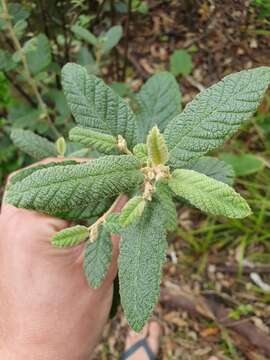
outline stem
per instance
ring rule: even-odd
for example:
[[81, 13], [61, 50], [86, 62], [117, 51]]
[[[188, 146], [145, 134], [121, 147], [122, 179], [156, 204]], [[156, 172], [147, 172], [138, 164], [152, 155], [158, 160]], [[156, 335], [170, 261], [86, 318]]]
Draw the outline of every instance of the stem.
[[[87, 229], [90, 231], [90, 241], [92, 242], [96, 240], [97, 230], [98, 230], [98, 226], [105, 221], [108, 215], [112, 212], [115, 207], [121, 196], [121, 193], [115, 200], [109, 209], [93, 224]], [[91, 233], [95, 235], [93, 239], [91, 236]]]
[[24, 90], [24, 89], [19, 86], [9, 74], [5, 71], [3, 71], [3, 72], [5, 76], [16, 90], [28, 101], [30, 105], [35, 106], [36, 106], [36, 104], [33, 100]]
[[122, 76], [122, 81], [125, 81], [126, 75], [127, 62], [128, 58], [129, 42], [129, 25], [131, 16], [132, 4], [132, 0], [129, 0], [128, 3], [128, 11], [127, 18], [125, 26], [125, 36], [124, 55], [124, 62]]
[[31, 74], [25, 54], [13, 28], [11, 21], [11, 18], [8, 11], [7, 0], [2, 0], [3, 16], [7, 23], [7, 29], [9, 33], [11, 39], [14, 45], [16, 51], [18, 51], [23, 65], [26, 77], [26, 79], [32, 89], [37, 100], [39, 106], [42, 110], [51, 128], [54, 132], [57, 137], [60, 135], [58, 131], [54, 125], [49, 115], [48, 107], [47, 106], [43, 100], [39, 91], [36, 83], [34, 79]]

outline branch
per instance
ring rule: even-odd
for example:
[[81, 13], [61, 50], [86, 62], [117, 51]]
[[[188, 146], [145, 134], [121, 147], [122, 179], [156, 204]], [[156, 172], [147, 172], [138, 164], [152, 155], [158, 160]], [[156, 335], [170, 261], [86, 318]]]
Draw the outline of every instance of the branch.
[[59, 137], [59, 133], [52, 121], [49, 115], [49, 110], [46, 105], [42, 98], [35, 81], [31, 74], [28, 64], [26, 56], [18, 39], [12, 25], [11, 18], [8, 11], [7, 0], [2, 0], [3, 16], [7, 23], [7, 28], [10, 37], [14, 45], [15, 50], [19, 52], [20, 56], [24, 69], [27, 81], [32, 89], [37, 100], [39, 107], [43, 110], [44, 116], [47, 120], [51, 128], [54, 132], [57, 137]]
[[4, 71], [4, 74], [5, 76], [16, 90], [29, 102], [29, 104], [35, 107], [36, 107], [36, 104], [30, 96], [20, 87], [8, 73]]

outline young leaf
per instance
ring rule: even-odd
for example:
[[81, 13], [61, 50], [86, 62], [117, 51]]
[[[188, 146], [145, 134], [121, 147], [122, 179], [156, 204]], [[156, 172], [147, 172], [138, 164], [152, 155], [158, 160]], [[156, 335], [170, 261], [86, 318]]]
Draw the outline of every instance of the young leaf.
[[159, 200], [164, 212], [165, 220], [166, 230], [170, 231], [174, 231], [176, 229], [177, 225], [177, 215], [176, 208], [175, 204], [173, 200], [173, 196], [172, 191], [167, 184], [161, 181], [160, 180], [157, 184], [156, 189], [156, 193], [155, 193]]
[[148, 155], [147, 149], [147, 145], [145, 144], [140, 143], [136, 145], [135, 146], [133, 149], [133, 153], [135, 157], [139, 159], [142, 164], [143, 164], [147, 163]]
[[59, 155], [63, 157], [65, 155], [67, 146], [66, 147], [66, 143], [64, 137], [61, 137], [57, 139], [56, 144], [56, 148]]
[[66, 212], [79, 207], [85, 204], [90, 204], [131, 190], [143, 181], [143, 175], [138, 169], [140, 165], [136, 158], [128, 155], [122, 156], [108, 156], [97, 159], [78, 165], [56, 166], [44, 169], [38, 170], [20, 181], [10, 185], [6, 195], [6, 201], [15, 206], [33, 209], [39, 211], [51, 214], [62, 211]]
[[173, 171], [172, 177], [169, 181], [169, 185], [174, 192], [178, 195], [189, 201], [193, 205], [203, 211], [215, 215], [223, 215], [232, 218], [243, 218], [251, 214], [251, 211], [246, 201], [232, 188], [226, 184], [192, 170], [184, 169]]
[[121, 25], [117, 25], [112, 27], [104, 34], [103, 40], [101, 48], [101, 54], [104, 54], [108, 52], [118, 44], [120, 40], [123, 35], [123, 30]]
[[119, 222], [120, 213], [112, 213], [108, 215], [105, 222], [103, 224], [106, 229], [106, 230], [112, 234], [120, 234], [122, 227]]
[[117, 140], [114, 136], [92, 130], [88, 128], [74, 127], [76, 128], [71, 129], [70, 134], [69, 132], [69, 137], [71, 141], [77, 142], [89, 147], [92, 147], [102, 153], [109, 154], [116, 151], [117, 147]]
[[206, 175], [231, 186], [233, 185], [235, 175], [232, 166], [223, 161], [210, 157], [203, 157], [201, 158], [196, 160], [188, 164], [187, 164], [186, 168]]
[[160, 205], [155, 201], [149, 202], [142, 216], [139, 220], [122, 231], [122, 238], [120, 244], [120, 253], [118, 261], [121, 302], [128, 322], [135, 332], [141, 330], [151, 314], [159, 296], [160, 290], [160, 282], [162, 267], [165, 259], [166, 245], [166, 239], [163, 221], [163, 210]]
[[89, 236], [89, 231], [87, 227], [79, 225], [75, 225], [77, 226], [70, 227], [63, 230], [59, 232], [55, 235], [53, 237], [51, 240], [52, 244], [56, 247], [70, 247], [75, 246], [86, 240]]
[[77, 123], [84, 127], [89, 127], [97, 131], [101, 130], [106, 133], [115, 136], [122, 135], [126, 140], [129, 146], [136, 144], [136, 131], [135, 116], [128, 104], [100, 79], [92, 75], [87, 74], [86, 69], [79, 65], [70, 63], [65, 65], [62, 71], [62, 81], [65, 94], [72, 113]]
[[100, 226], [98, 231], [98, 235], [97, 239], [93, 242], [88, 242], [85, 252], [84, 257], [84, 271], [88, 282], [91, 287], [96, 288], [100, 287], [105, 277], [111, 262], [112, 258], [112, 243], [110, 235], [108, 231], [102, 226]]
[[122, 227], [125, 227], [136, 221], [138, 218], [142, 216], [146, 204], [146, 200], [144, 199], [140, 196], [135, 196], [127, 202], [127, 203], [122, 210], [122, 211], [119, 218], [119, 222]]
[[190, 161], [200, 157], [206, 153], [218, 147], [236, 131], [254, 112], [260, 103], [264, 94], [268, 87], [270, 80], [270, 67], [260, 67], [255, 69], [246, 70], [227, 76], [221, 81], [201, 93], [191, 102], [186, 107], [183, 112], [172, 120], [167, 127], [164, 133], [165, 139], [169, 149], [170, 163], [175, 167], [183, 167]]
[[11, 138], [14, 144], [22, 151], [26, 153], [32, 157], [36, 160], [40, 160], [49, 157], [53, 157], [57, 156], [57, 151], [55, 146], [53, 143], [29, 130], [13, 129], [11, 133]]
[[153, 127], [149, 134], [147, 138], [147, 146], [149, 157], [152, 162], [153, 165], [157, 165], [164, 164], [168, 161], [168, 149], [163, 136], [160, 132], [157, 126], [156, 126], [154, 127]]
[[96, 46], [97, 44], [97, 38], [88, 30], [84, 28], [79, 25], [74, 25], [71, 27], [71, 31], [78, 37], [91, 45]]
[[236, 176], [246, 176], [257, 172], [262, 170], [265, 166], [265, 162], [261, 159], [254, 155], [250, 154], [237, 154], [239, 155], [228, 153], [224, 153], [220, 155], [220, 158], [228, 164], [228, 166], [232, 166], [235, 172]]
[[191, 73], [192, 69], [192, 59], [190, 55], [186, 50], [182, 49], [178, 50], [175, 50], [171, 56], [170, 59], [170, 72], [174, 75], [176, 76], [181, 75], [188, 75]]
[[151, 130], [153, 126], [157, 125], [162, 132], [168, 124], [181, 110], [181, 96], [178, 84], [173, 76], [167, 72], [162, 72], [151, 77], [142, 87], [140, 91], [137, 95], [137, 100], [139, 107], [137, 115], [139, 138], [140, 142], [145, 142], [147, 134]]

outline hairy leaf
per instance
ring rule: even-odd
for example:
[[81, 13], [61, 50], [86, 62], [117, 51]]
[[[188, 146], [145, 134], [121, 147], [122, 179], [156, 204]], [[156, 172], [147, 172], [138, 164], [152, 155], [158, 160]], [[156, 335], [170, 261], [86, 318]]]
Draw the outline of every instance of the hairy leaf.
[[138, 160], [132, 156], [124, 155], [126, 156], [108, 156], [77, 165], [56, 166], [36, 171], [22, 180], [10, 186], [6, 195], [6, 201], [15, 206], [20, 207], [28, 208], [51, 214], [63, 211], [70, 211], [71, 209], [80, 207], [85, 204], [95, 203], [102, 199], [126, 192], [134, 188], [138, 184], [143, 181], [143, 174], [138, 170], [139, 164]]
[[139, 134], [139, 141], [144, 142], [149, 131], [153, 126], [157, 125], [162, 132], [168, 124], [181, 110], [181, 96], [178, 85], [173, 75], [167, 72], [162, 72], [151, 77], [142, 87], [140, 91], [137, 95], [137, 100], [139, 107], [137, 115]]
[[164, 164], [168, 161], [168, 149], [163, 136], [159, 131], [158, 127], [156, 126], [151, 129], [151, 130], [147, 138], [147, 146], [149, 157], [153, 165], [157, 165]]
[[14, 185], [16, 183], [25, 179], [25, 178], [38, 170], [44, 169], [56, 166], [62, 166], [79, 164], [79, 163], [73, 160], [64, 160], [66, 161], [58, 162], [53, 162], [46, 164], [36, 164], [32, 166], [21, 170], [15, 173], [10, 179], [10, 184]]
[[69, 136], [70, 140], [76, 142], [80, 143], [86, 146], [92, 147], [97, 150], [101, 152], [101, 153], [110, 154], [113, 152], [117, 149], [117, 140], [114, 136], [92, 130], [88, 128], [75, 127], [70, 131]]
[[234, 177], [235, 175], [232, 166], [223, 161], [210, 157], [203, 157], [201, 158], [196, 160], [188, 164], [187, 163], [186, 169], [187, 168], [206, 175], [217, 180], [232, 186], [234, 181]]
[[97, 200], [93, 200], [89, 203], [87, 203], [81, 204], [77, 206], [67, 210], [54, 210], [50, 211], [50, 214], [55, 216], [61, 218], [68, 220], [90, 220], [98, 218], [107, 210], [109, 209], [113, 202], [113, 199], [110, 198], [106, 199]]
[[251, 211], [246, 201], [228, 185], [195, 171], [186, 169], [179, 170], [175, 170], [172, 177], [169, 181], [169, 185], [174, 192], [178, 195], [189, 201], [194, 206], [205, 212], [216, 215], [223, 215], [232, 218], [243, 218], [251, 214]]
[[107, 230], [109, 232], [112, 234], [120, 234], [122, 227], [119, 222], [119, 218], [120, 214], [118, 213], [112, 213], [107, 216], [106, 220], [103, 225]]
[[136, 145], [135, 146], [133, 149], [134, 156], [136, 156], [140, 161], [143, 164], [147, 163], [148, 155], [147, 149], [147, 145], [145, 144], [140, 143]]
[[102, 130], [107, 133], [115, 136], [122, 135], [126, 140], [129, 146], [135, 145], [136, 140], [135, 116], [128, 104], [100, 79], [92, 75], [87, 74], [86, 69], [79, 65], [70, 63], [65, 65], [62, 71], [62, 81], [65, 94], [69, 105], [77, 123], [85, 127], [89, 127], [97, 131]]
[[63, 230], [54, 235], [51, 240], [52, 244], [56, 247], [70, 247], [75, 246], [86, 240], [89, 235], [89, 231], [87, 227], [81, 225], [77, 225]]
[[151, 201], [146, 208], [142, 216], [139, 220], [122, 231], [122, 238], [120, 244], [120, 253], [118, 261], [121, 302], [128, 322], [134, 331], [140, 331], [151, 314], [159, 296], [160, 290], [160, 282], [162, 267], [165, 259], [166, 243], [165, 231], [163, 221], [163, 208], [155, 201]]
[[175, 203], [174, 203], [172, 190], [169, 188], [168, 184], [161, 181], [159, 181], [156, 187], [156, 193], [155, 193], [159, 200], [163, 209], [165, 220], [166, 229], [169, 231], [173, 231], [176, 229], [177, 225], [177, 215]]
[[102, 226], [100, 225], [97, 239], [93, 242], [88, 242], [85, 252], [84, 257], [84, 271], [89, 284], [91, 287], [96, 288], [100, 287], [105, 277], [111, 262], [112, 258], [112, 243], [110, 235], [108, 231]]
[[65, 155], [67, 148], [66, 142], [64, 138], [65, 137], [62, 137], [58, 138], [55, 145], [56, 145], [57, 153], [61, 156], [63, 157]]
[[122, 210], [121, 215], [120, 213], [119, 221], [122, 226], [125, 227], [136, 221], [138, 218], [142, 216], [146, 204], [146, 200], [141, 196], [135, 196], [127, 202], [127, 203]]
[[261, 67], [254, 69], [246, 70], [227, 76], [221, 81], [199, 94], [194, 100], [189, 103], [181, 114], [177, 116], [170, 122], [165, 131], [164, 136], [170, 152], [170, 162], [175, 167], [183, 167], [190, 161], [200, 157], [206, 153], [218, 147], [236, 131], [254, 112], [260, 103], [264, 94], [268, 87], [270, 80], [270, 68], [266, 67]]
[[11, 138], [14, 144], [22, 151], [26, 153], [32, 157], [36, 160], [40, 160], [49, 157], [53, 157], [57, 156], [57, 152], [55, 144], [29, 130], [13, 129], [11, 133]]

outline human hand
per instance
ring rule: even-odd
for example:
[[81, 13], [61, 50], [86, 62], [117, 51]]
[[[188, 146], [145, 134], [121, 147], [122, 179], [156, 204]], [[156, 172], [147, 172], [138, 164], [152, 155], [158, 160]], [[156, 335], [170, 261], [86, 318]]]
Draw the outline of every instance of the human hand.
[[[51, 237], [57, 232], [69, 226], [68, 222], [54, 217], [23, 209], [19, 209], [7, 204], [3, 204], [0, 219], [0, 358], [7, 360], [27, 359], [32, 360], [88, 360], [90, 355], [100, 336], [109, 314], [112, 301], [113, 283], [117, 270], [116, 261], [118, 253], [118, 247], [119, 237], [112, 236], [113, 248], [113, 260], [103, 285], [98, 289], [91, 289], [88, 284], [83, 273], [82, 264], [84, 245], [80, 245], [73, 248], [65, 249], [54, 248], [50, 242]], [[126, 201], [125, 197], [121, 197], [114, 210], [119, 211]], [[46, 159], [45, 162], [58, 161], [60, 159]]]

